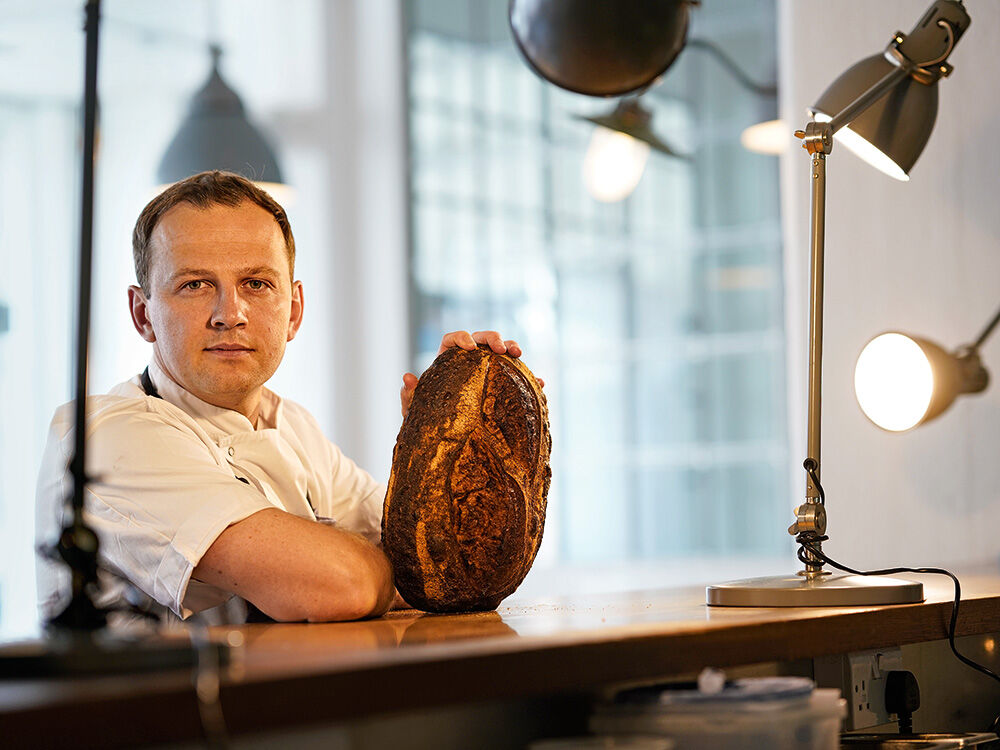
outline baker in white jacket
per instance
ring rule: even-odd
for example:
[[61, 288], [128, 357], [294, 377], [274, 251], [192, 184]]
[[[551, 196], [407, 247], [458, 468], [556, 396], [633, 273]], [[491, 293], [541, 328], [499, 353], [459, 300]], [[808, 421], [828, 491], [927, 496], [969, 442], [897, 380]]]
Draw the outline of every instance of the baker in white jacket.
[[[99, 535], [103, 607], [138, 597], [161, 615], [184, 618], [239, 597], [273, 620], [329, 621], [378, 616], [394, 602], [391, 566], [378, 546], [384, 488], [327, 440], [308, 411], [265, 388], [303, 320], [303, 286], [294, 279], [295, 242], [283, 208], [251, 182], [232, 173], [205, 172], [171, 186], [144, 207], [132, 236], [138, 285], [128, 288], [133, 324], [154, 351], [148, 369], [104, 395], [87, 398], [88, 483], [85, 517]], [[54, 417], [39, 476], [36, 525], [39, 542], [51, 544], [57, 538], [71, 481], [67, 469], [72, 452], [72, 407], [66, 404]], [[441, 347], [489, 344], [494, 351], [520, 356], [519, 346], [493, 331], [446, 334]], [[51, 612], [64, 589], [56, 565], [43, 561], [38, 572], [44, 610]], [[400, 393], [404, 415], [418, 379], [407, 372]]]

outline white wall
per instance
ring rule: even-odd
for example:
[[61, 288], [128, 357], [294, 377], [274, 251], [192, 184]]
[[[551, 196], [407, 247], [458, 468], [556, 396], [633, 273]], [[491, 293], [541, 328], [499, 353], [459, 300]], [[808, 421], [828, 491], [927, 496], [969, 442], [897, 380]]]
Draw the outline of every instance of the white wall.
[[[950, 58], [955, 73], [940, 83], [940, 104], [936, 128], [908, 183], [899, 183], [870, 168], [840, 146], [828, 157], [822, 468], [832, 540], [824, 547], [832, 557], [851, 566], [960, 564], [997, 566], [1000, 542], [1000, 383], [996, 382], [984, 395], [961, 397], [944, 416], [910, 433], [890, 434], [875, 428], [862, 414], [853, 397], [853, 368], [860, 350], [871, 337], [890, 328], [923, 335], [950, 349], [973, 340], [1000, 305], [1000, 153], [988, 136], [1000, 118], [1000, 100], [992, 74], [1000, 68], [1000, 4], [986, 0], [965, 3], [973, 23]], [[782, 116], [796, 128], [805, 125], [807, 107], [848, 65], [882, 50], [895, 30], [909, 31], [929, 5], [929, 0], [783, 0], [780, 9]], [[785, 230], [792, 456], [805, 458], [806, 329], [808, 321], [809, 156], [797, 146], [784, 159], [782, 181]], [[983, 362], [1000, 382], [1000, 331], [981, 348]], [[804, 476], [795, 476], [793, 504], [803, 495]]]
[[[392, 450], [400, 422], [399, 387], [409, 360], [407, 301], [407, 219], [408, 213], [402, 7], [396, 0], [356, 0], [323, 4], [323, 107], [272, 111], [268, 122], [291, 151], [301, 153], [297, 173], [321, 184], [325, 202], [307, 209], [323, 225], [308, 250], [317, 262], [315, 268], [298, 273], [305, 283], [306, 321], [299, 338], [289, 346], [284, 364], [270, 386], [296, 399], [295, 392], [311, 393], [314, 402], [307, 403], [333, 440], [380, 481], [388, 480]], [[302, 236], [297, 235], [297, 247], [303, 248]], [[295, 208], [289, 213], [295, 227]], [[304, 201], [311, 197], [300, 189]]]

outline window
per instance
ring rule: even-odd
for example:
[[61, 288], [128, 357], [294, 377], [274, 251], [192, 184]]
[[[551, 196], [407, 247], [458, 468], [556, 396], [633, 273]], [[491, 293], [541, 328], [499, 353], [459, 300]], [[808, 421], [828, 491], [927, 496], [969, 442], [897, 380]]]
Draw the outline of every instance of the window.
[[[521, 59], [507, 29], [506, 5], [442, 0], [413, 0], [408, 4], [409, 112], [411, 158], [413, 335], [418, 373], [432, 361], [442, 330], [495, 328], [521, 341], [527, 365], [546, 380], [554, 442], [553, 480], [541, 560], [574, 563], [707, 556], [723, 551], [732, 556], [778, 555], [791, 547], [783, 533], [788, 508], [781, 253], [777, 159], [750, 153], [739, 145], [740, 130], [760, 119], [760, 101], [704, 50], [691, 46], [642, 102], [654, 112], [653, 128], [688, 160], [652, 153], [638, 189], [622, 203], [602, 204], [586, 194], [580, 170], [593, 126], [575, 115], [608, 112], [614, 103], [569, 94], [539, 80]], [[706, 3], [694, 10], [691, 36], [714, 40], [757, 81], [772, 76], [777, 65], [774, 4]]]

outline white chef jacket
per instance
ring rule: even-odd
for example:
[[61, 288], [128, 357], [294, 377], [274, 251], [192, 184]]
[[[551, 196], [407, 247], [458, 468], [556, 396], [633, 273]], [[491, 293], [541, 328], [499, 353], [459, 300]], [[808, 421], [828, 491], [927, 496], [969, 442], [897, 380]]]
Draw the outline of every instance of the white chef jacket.
[[[222, 530], [262, 509], [275, 507], [302, 517], [334, 524], [378, 543], [385, 488], [346, 456], [324, 436], [315, 420], [304, 408], [264, 388], [257, 430], [243, 414], [205, 403], [174, 382], [153, 362], [147, 372], [162, 399], [145, 394], [138, 376], [113, 388], [108, 394], [87, 398], [87, 462], [90, 477], [85, 500], [86, 520], [99, 535], [102, 588], [101, 606], [109, 606], [124, 597], [134, 600], [129, 584], [181, 618], [226, 602], [233, 594], [190, 578], [194, 568]], [[73, 404], [59, 408], [52, 422], [38, 482], [36, 535], [40, 544], [52, 544], [58, 536], [67, 497], [73, 488], [67, 467], [73, 452]], [[63, 568], [44, 561], [39, 564], [39, 588], [43, 608], [67, 588]]]

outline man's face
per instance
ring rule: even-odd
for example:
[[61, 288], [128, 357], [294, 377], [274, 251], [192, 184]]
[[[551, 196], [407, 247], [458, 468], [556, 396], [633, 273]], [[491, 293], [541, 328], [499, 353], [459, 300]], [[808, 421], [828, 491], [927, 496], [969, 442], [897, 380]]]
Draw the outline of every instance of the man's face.
[[143, 338], [153, 343], [155, 360], [172, 379], [199, 398], [214, 405], [255, 413], [262, 385], [272, 376], [282, 359], [286, 343], [294, 337], [302, 318], [302, 284], [291, 281], [285, 243], [279, 226], [269, 212], [249, 201], [234, 207], [214, 205], [204, 210], [183, 202], [166, 212], [156, 226], [151, 237], [150, 292], [148, 298], [136, 287], [129, 288], [134, 322]]

